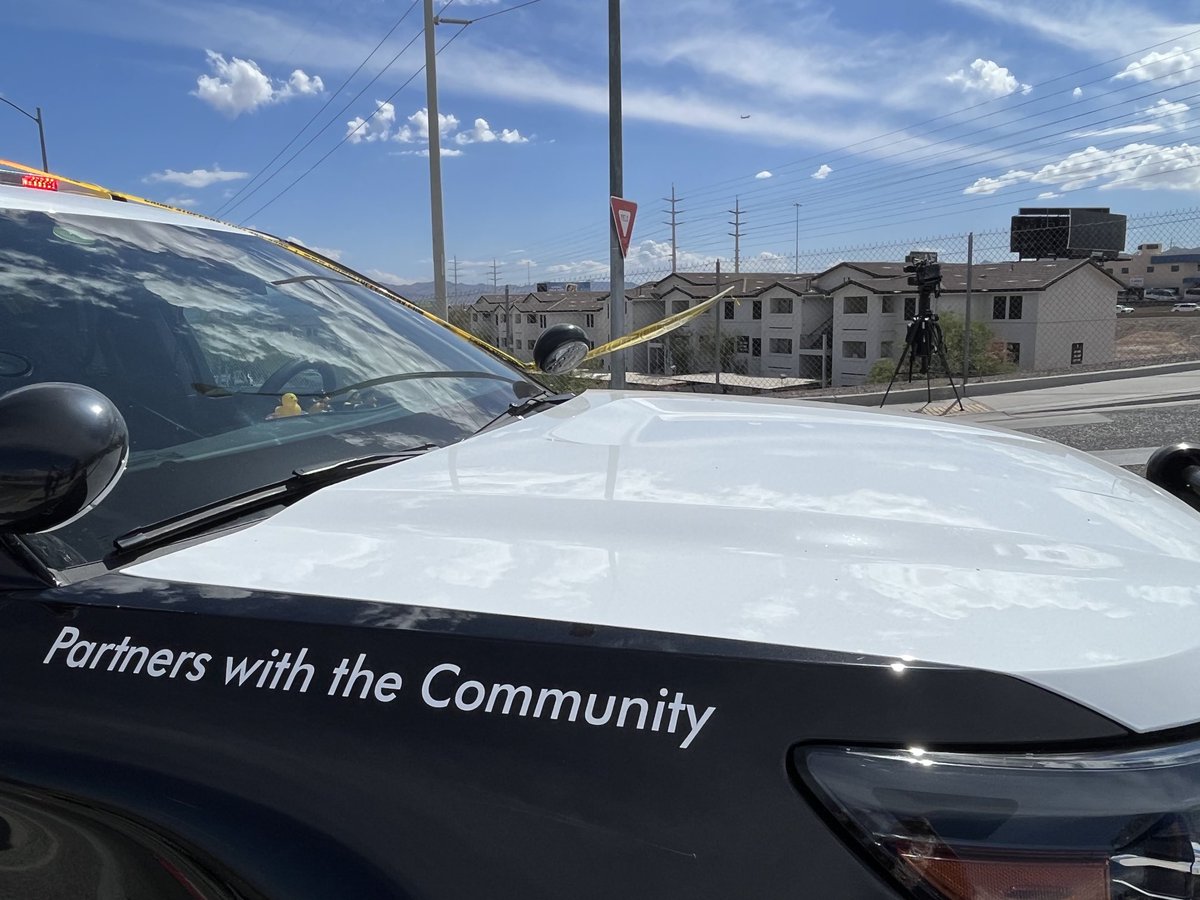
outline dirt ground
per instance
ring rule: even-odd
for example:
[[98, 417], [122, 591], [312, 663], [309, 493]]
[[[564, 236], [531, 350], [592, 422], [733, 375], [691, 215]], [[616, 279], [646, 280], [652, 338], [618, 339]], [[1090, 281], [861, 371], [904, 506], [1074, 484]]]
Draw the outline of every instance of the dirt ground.
[[1116, 339], [1116, 359], [1122, 362], [1177, 357], [1200, 356], [1200, 312], [1171, 314], [1168, 310], [1151, 309], [1120, 317], [1117, 322]]

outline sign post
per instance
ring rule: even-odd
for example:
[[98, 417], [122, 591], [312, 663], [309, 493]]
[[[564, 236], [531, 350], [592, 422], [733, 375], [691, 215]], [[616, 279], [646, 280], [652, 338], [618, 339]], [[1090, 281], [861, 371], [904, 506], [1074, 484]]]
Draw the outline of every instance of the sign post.
[[637, 206], [635, 202], [614, 196], [610, 198], [614, 226], [619, 245], [622, 258], [627, 256], [637, 211]]

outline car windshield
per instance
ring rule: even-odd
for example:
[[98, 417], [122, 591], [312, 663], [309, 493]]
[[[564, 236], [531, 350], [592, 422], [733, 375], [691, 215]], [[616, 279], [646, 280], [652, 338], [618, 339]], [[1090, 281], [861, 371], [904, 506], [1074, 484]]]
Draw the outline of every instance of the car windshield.
[[283, 478], [297, 468], [428, 444], [444, 445], [469, 435], [515, 401], [539, 390], [513, 368], [397, 302], [261, 237], [218, 227], [192, 227], [137, 219], [0, 209], [0, 392], [41, 381], [77, 382], [109, 395], [127, 421], [132, 449], [127, 472], [100, 505], [73, 524], [29, 542], [56, 569], [99, 560], [111, 553], [113, 539], [129, 530]]

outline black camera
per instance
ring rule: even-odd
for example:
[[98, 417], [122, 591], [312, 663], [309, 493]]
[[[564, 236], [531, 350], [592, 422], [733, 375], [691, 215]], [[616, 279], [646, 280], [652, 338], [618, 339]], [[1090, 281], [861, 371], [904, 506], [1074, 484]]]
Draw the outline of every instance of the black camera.
[[914, 286], [923, 291], [939, 291], [942, 278], [940, 264], [926, 260], [920, 260], [912, 264], [904, 266], [904, 272], [910, 273], [907, 282], [910, 286]]

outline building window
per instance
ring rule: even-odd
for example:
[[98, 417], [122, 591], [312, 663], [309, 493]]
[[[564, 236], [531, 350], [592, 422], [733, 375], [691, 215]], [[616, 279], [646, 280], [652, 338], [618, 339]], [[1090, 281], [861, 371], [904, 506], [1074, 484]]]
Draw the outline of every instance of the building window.
[[1170, 270], [1172, 272], [1178, 272], [1181, 268], [1177, 265], [1171, 265]]
[[842, 346], [842, 357], [849, 359], [866, 359], [866, 341], [843, 341]]
[[895, 311], [895, 297], [882, 297], [882, 314], [893, 314]]
[[761, 357], [761, 345], [762, 343], [760, 338], [752, 338], [752, 346], [751, 355], [754, 357]]
[[1072, 343], [1071, 350], [1071, 365], [1083, 364], [1083, 348], [1084, 346], [1082, 342]]
[[686, 312], [689, 307], [689, 304], [687, 300], [671, 300], [671, 310], [672, 314], [676, 314]]
[[1146, 272], [1149, 273], [1153, 273], [1155, 267], [1151, 265], [1146, 267]]
[[1011, 342], [1005, 344], [1005, 349], [1006, 361], [1015, 365], [1019, 365], [1020, 361], [1020, 352], [1021, 346], [1019, 342]]
[[761, 300], [756, 300], [752, 302], [752, 319], [757, 320], [761, 320], [762, 316], [762, 304]]
[[746, 335], [738, 335], [736, 339], [736, 352], [742, 354], [748, 353], [750, 349], [750, 338]]
[[546, 318], [544, 314], [539, 317], [539, 325], [542, 329], [546, 327]]
[[734, 301], [730, 300], [723, 301], [723, 315], [724, 319], [730, 320], [734, 319], [734, 314], [735, 310], [734, 305]]
[[849, 296], [844, 298], [844, 303], [843, 310], [846, 315], [859, 315], [868, 313], [868, 298], [865, 296]]
[[1120, 270], [1122, 274], [1128, 274], [1129, 272], [1129, 267], [1122, 267], [1121, 270]]
[[891, 359], [893, 352], [894, 342], [890, 340], [880, 342], [880, 358]]
[[527, 314], [527, 324], [537, 324], [537, 318], [536, 314]]
[[993, 310], [992, 319], [1001, 320], [1005, 319], [1016, 320], [1022, 319], [1023, 313], [1023, 299], [1022, 295], [1007, 296], [1002, 295], [993, 297]]
[[791, 314], [793, 310], [792, 298], [787, 297], [783, 298], [771, 298], [771, 312], [774, 314]]
[[595, 326], [595, 318], [594, 314], [586, 314], [586, 327], [591, 328]]
[[792, 354], [792, 340], [789, 338], [770, 338], [768, 344], [769, 353], [788, 355]]
[[907, 322], [915, 319], [917, 306], [916, 299], [917, 298], [907, 297], [904, 300], [904, 317]]

